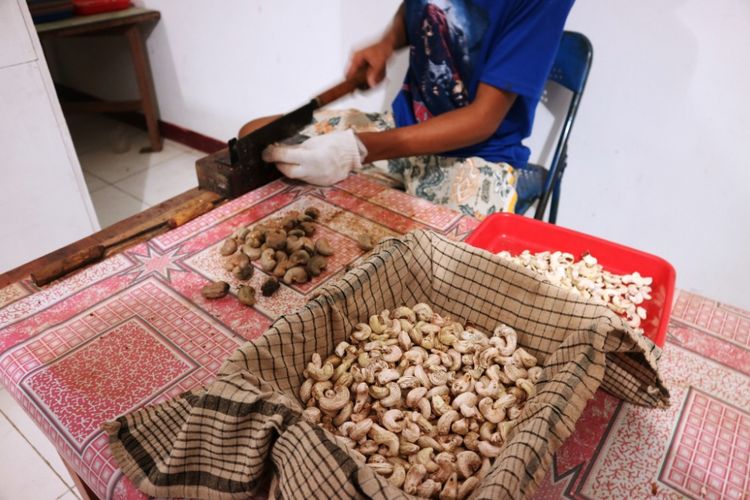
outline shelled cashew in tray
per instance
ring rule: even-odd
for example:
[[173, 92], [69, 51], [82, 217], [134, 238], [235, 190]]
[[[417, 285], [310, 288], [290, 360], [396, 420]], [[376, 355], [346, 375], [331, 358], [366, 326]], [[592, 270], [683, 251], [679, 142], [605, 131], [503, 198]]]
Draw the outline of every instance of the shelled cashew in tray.
[[606, 305], [615, 312], [625, 317], [628, 324], [641, 333], [644, 333], [640, 325], [647, 316], [646, 310], [641, 304], [651, 299], [652, 278], [642, 276], [637, 271], [630, 274], [618, 275], [605, 270], [594, 256], [586, 252], [577, 262], [573, 254], [558, 251], [554, 252], [545, 251], [534, 254], [525, 250], [516, 256], [507, 251], [498, 252], [498, 256], [523, 266], [541, 275], [544, 280], [570, 290], [586, 298], [590, 298], [599, 303]]
[[535, 396], [535, 383], [543, 373], [535, 357], [517, 345], [517, 334], [510, 326], [499, 325], [490, 335], [435, 313], [429, 305], [421, 303], [411, 307], [398, 307], [370, 317], [369, 322], [356, 325], [348, 340], [337, 345], [334, 352], [324, 360], [316, 352], [307, 367], [299, 395], [305, 406], [304, 417], [346, 440], [358, 458], [407, 493], [424, 497], [466, 498], [487, 473], [528, 398]]

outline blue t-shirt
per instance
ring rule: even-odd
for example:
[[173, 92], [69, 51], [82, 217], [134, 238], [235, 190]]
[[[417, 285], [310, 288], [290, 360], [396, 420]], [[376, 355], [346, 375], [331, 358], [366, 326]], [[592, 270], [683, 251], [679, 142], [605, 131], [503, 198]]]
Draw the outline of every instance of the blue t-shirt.
[[492, 162], [507, 162], [515, 167], [524, 167], [528, 161], [530, 150], [521, 142], [531, 134], [535, 110], [556, 55], [566, 18], [574, 0], [405, 0], [405, 15], [407, 37], [410, 48], [410, 63], [403, 87], [392, 104], [396, 125], [400, 127], [423, 122], [431, 117], [465, 106], [473, 100], [480, 82], [517, 94], [517, 98], [496, 132], [484, 142], [442, 154], [453, 157], [477, 156]]

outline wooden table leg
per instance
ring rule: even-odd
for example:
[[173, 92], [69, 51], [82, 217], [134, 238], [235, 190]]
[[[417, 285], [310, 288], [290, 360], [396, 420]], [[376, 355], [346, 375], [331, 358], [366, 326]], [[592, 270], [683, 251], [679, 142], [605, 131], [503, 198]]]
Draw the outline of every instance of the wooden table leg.
[[140, 94], [143, 112], [145, 116], [149, 136], [150, 148], [143, 148], [140, 152], [157, 152], [162, 150], [162, 141], [159, 130], [157, 104], [149, 60], [145, 45], [138, 25], [133, 25], [126, 30], [126, 36], [128, 40], [130, 48]]
[[83, 500], [99, 500], [99, 497], [91, 490], [70, 465], [65, 459], [62, 455], [59, 455], [62, 461], [69, 473], [74, 482], [79, 494]]

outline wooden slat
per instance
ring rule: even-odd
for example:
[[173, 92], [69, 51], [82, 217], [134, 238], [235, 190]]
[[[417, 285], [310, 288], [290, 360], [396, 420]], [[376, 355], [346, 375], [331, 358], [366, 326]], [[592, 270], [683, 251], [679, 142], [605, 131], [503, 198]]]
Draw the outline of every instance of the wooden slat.
[[32, 273], [86, 250], [99, 245], [106, 247], [105, 256], [111, 255], [169, 230], [169, 220], [187, 210], [192, 210], [197, 206], [215, 206], [223, 202], [223, 197], [212, 192], [195, 188], [117, 223], [89, 236], [0, 275], [0, 288], [4, 287], [27, 277]]
[[78, 35], [95, 31], [102, 31], [117, 27], [134, 24], [158, 20], [161, 14], [157, 11], [135, 8], [126, 10], [89, 16], [77, 16], [69, 19], [36, 25], [36, 31], [40, 36], [67, 36]]

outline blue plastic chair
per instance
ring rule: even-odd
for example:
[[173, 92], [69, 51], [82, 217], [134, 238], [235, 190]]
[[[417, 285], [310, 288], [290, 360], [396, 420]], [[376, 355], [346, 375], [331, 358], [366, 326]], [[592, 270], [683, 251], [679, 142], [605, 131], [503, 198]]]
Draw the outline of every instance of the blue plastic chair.
[[564, 87], [572, 92], [567, 112], [549, 169], [530, 163], [524, 168], [517, 169], [517, 191], [526, 195], [519, 200], [516, 207], [516, 213], [523, 214], [538, 200], [534, 218], [542, 221], [550, 198], [551, 202], [548, 221], [552, 224], [556, 222], [562, 176], [567, 165], [567, 144], [583, 93], [593, 59], [593, 48], [587, 37], [580, 33], [564, 31], [555, 62], [548, 77], [548, 81]]

